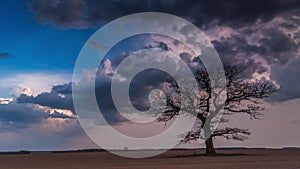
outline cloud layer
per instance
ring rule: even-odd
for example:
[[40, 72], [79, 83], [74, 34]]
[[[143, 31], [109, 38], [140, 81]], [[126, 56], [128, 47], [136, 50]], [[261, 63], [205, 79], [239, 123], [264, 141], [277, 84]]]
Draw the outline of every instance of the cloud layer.
[[194, 0], [190, 1], [178, 0], [167, 0], [163, 1], [157, 0], [140, 1], [136, 0], [131, 1], [121, 0], [106, 0], [102, 1], [94, 0], [60, 0], [56, 1], [46, 0], [35, 0], [27, 4], [34, 15], [37, 21], [44, 24], [49, 24], [55, 27], [62, 28], [67, 28], [82, 29], [97, 25], [102, 23], [107, 22], [122, 16], [134, 13], [151, 11], [168, 13], [183, 17], [190, 20], [200, 27], [209, 25], [212, 21], [216, 21], [223, 25], [239, 26], [255, 22], [259, 18], [265, 21], [270, 20], [279, 13], [292, 9], [296, 9], [300, 7], [300, 2], [297, 0], [266, 0], [262, 1], [258, 0], [248, 1], [242, 1], [230, 0], [226, 1], [212, 0]]
[[52, 25], [56, 27], [65, 28], [73, 28], [82, 29], [87, 28], [87, 23], [86, 9], [87, 7], [85, 1], [81, 0], [60, 0], [56, 1], [50, 0], [39, 0], [32, 2], [28, 3], [30, 10], [34, 11], [35, 15], [35, 19], [39, 22], [43, 24], [48, 24]]

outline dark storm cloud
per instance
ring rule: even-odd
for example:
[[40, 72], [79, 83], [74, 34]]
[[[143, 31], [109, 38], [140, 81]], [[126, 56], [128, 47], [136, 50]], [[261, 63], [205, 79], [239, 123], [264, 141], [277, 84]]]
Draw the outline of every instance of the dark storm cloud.
[[30, 9], [34, 14], [38, 22], [45, 24], [49, 24], [55, 27], [64, 28], [71, 28], [80, 29], [109, 21], [125, 15], [140, 12], [147, 12], [151, 11], [168, 13], [180, 16], [190, 20], [199, 26], [207, 26], [211, 21], [215, 20], [222, 24], [227, 24], [237, 26], [253, 22], [258, 18], [265, 20], [269, 20], [279, 13], [287, 10], [299, 8], [300, 6], [300, 1], [296, 0], [263, 0], [242, 1], [236, 0], [193, 0], [189, 1], [181, 0], [167, 0], [163, 1], [159, 0], [150, 0], [146, 1], [134, 0], [129, 1], [125, 0], [104, 0], [100, 1], [96, 0], [60, 0], [56, 1], [48, 0], [36, 0], [29, 3], [28, 5]]
[[31, 96], [28, 96], [24, 94], [20, 95], [17, 99], [17, 102], [20, 103], [28, 103], [37, 104], [43, 106], [45, 106], [56, 109], [62, 109], [73, 110], [72, 98], [69, 96], [64, 97], [60, 96], [56, 93], [50, 92], [52, 93], [42, 93], [35, 97]]
[[289, 36], [278, 30], [272, 29], [270, 29], [263, 32], [264, 36], [260, 41], [263, 44], [257, 52], [265, 57], [269, 64], [278, 64], [283, 65], [287, 63], [291, 59], [296, 57], [297, 56], [297, 52], [299, 48], [299, 45], [294, 42]]
[[158, 43], [157, 47], [162, 49], [163, 50], [169, 51], [170, 49], [168, 45], [166, 43], [162, 42], [157, 42], [156, 40], [157, 45]]
[[191, 61], [192, 57], [189, 53], [185, 52], [184, 52], [179, 55], [181, 59], [187, 63], [190, 63], [192, 60]]
[[47, 116], [47, 114], [46, 114], [41, 111], [34, 109], [31, 107], [27, 105], [15, 104], [7, 104], [3, 105], [0, 105], [0, 121], [5, 124], [5, 126], [9, 127], [20, 128], [24, 128], [28, 126], [30, 124], [39, 122], [39, 121]]
[[72, 83], [67, 83], [69, 84], [59, 85], [53, 86], [52, 91], [53, 92], [60, 94], [66, 94], [68, 95], [72, 93]]
[[[147, 69], [139, 73], [138, 73], [130, 83], [129, 94], [132, 104], [135, 108], [141, 111], [144, 111], [150, 108], [149, 96], [150, 92], [154, 89], [162, 89], [162, 84], [167, 81], [173, 79], [168, 74], [162, 71], [154, 69]], [[116, 115], [108, 117], [115, 121], [123, 121], [124, 119], [119, 115], [117, 110], [113, 102], [111, 92], [111, 78], [114, 73], [105, 73], [104, 60], [97, 74], [96, 83], [96, 91], [98, 104], [101, 110], [105, 112], [110, 112], [110, 114], [114, 114]], [[173, 51], [166, 42], [154, 40], [152, 44], [143, 44], [146, 46], [140, 45], [141, 49], [157, 48], [168, 51]], [[127, 51], [113, 57], [109, 59], [113, 70], [115, 70], [118, 66], [132, 51]], [[137, 39], [142, 38], [137, 36], [132, 39]], [[145, 35], [141, 35], [145, 38]], [[110, 115], [108, 114], [104, 114], [104, 115]]]
[[12, 103], [6, 104], [0, 104], [0, 116], [1, 130], [13, 130], [18, 129], [25, 128], [32, 124], [40, 123], [43, 119], [52, 118], [56, 118], [67, 119], [72, 118], [72, 117], [62, 114], [58, 112], [54, 112], [53, 114], [50, 114], [50, 112], [46, 112], [33, 106], [34, 105], [24, 104], [20, 104], [13, 102]]
[[288, 64], [284, 66], [278, 67], [274, 67], [271, 72], [271, 78], [279, 82], [282, 88], [282, 91], [276, 94], [274, 97], [270, 98], [273, 101], [284, 101], [292, 99], [299, 98], [300, 96], [300, 77], [299, 79], [300, 71], [299, 67], [300, 63], [300, 59], [298, 58]]
[[249, 57], [257, 50], [262, 50], [260, 49], [256, 49], [260, 47], [248, 45], [244, 38], [238, 37], [231, 37], [231, 38], [223, 42], [215, 41], [212, 42], [220, 57], [223, 64], [226, 65], [235, 65], [241, 67], [247, 67], [247, 69], [243, 72], [243, 76], [246, 78], [251, 78], [253, 73], [255, 72], [259, 72], [263, 73], [263, 72], [267, 71], [262, 64], [263, 63], [256, 63], [254, 58]]
[[[69, 110], [76, 114], [73, 103], [72, 92], [72, 82], [67, 84], [59, 85], [54, 86], [50, 92], [44, 92], [35, 96], [29, 96], [25, 94], [21, 94], [16, 100], [17, 104], [27, 103], [50, 107], [50, 108], [55, 109], [60, 109]], [[100, 73], [99, 75], [101, 79], [96, 81], [96, 89], [97, 99], [99, 107], [103, 113], [103, 115], [110, 124], [114, 124], [125, 120], [117, 111], [113, 103], [110, 91], [110, 86], [111, 84], [108, 77], [105, 75]], [[54, 118], [72, 118], [56, 111], [49, 117]]]
[[[276, 69], [276, 67], [281, 67], [292, 61], [299, 56], [299, 45], [300, 38], [296, 35], [299, 34], [299, 29], [300, 18], [299, 9], [286, 13], [279, 14], [273, 19], [267, 22], [261, 22], [232, 30], [231, 34], [226, 37], [218, 38], [212, 42], [218, 52], [223, 63], [227, 65], [230, 64], [244, 66], [248, 67], [247, 74], [251, 76], [255, 72], [261, 74], [268, 71], [268, 67]], [[213, 34], [218, 34], [223, 27], [221, 25]], [[282, 25], [286, 24], [293, 25], [288, 27]]]
[[[1, 140], [3, 144], [0, 144], [0, 149], [5, 151], [18, 150], [20, 147], [24, 147], [21, 149], [53, 149], [53, 145], [57, 149], [73, 149], [72, 144], [74, 144], [74, 140], [80, 140], [82, 146], [81, 137], [87, 137], [75, 117], [71, 117], [61, 113], [57, 112], [52, 113], [36, 108], [36, 106], [31, 104], [22, 104], [14, 102], [9, 104], [0, 104], [0, 128]], [[55, 119], [64, 119], [62, 124], [60, 120], [56, 121]], [[8, 135], [8, 136], [4, 133], [12, 133]], [[10, 140], [7, 142], [4, 140]], [[53, 119], [54, 121], [50, 120]]]
[[[141, 111], [144, 111], [150, 108], [149, 96], [150, 92], [154, 89], [162, 89], [162, 84], [168, 80], [172, 79], [167, 73], [154, 69], [146, 69], [136, 75], [130, 83], [129, 92], [130, 101], [135, 108]], [[120, 122], [127, 121], [119, 112], [115, 106], [112, 96], [111, 90], [111, 86], [112, 78], [111, 73], [105, 70], [104, 61], [97, 72], [96, 85], [96, 97], [98, 105], [103, 115], [110, 124], [118, 123]], [[125, 58], [122, 54], [115, 57], [110, 61], [112, 65], [118, 65]], [[157, 47], [161, 47], [160, 43], [157, 43]], [[125, 103], [123, 108], [126, 109], [126, 103]], [[111, 67], [114, 69], [117, 67]]]
[[[296, 0], [292, 0], [288, 1], [284, 0], [248, 0], [244, 1], [232, 0], [207, 0], [203, 1], [198, 1], [194, 2], [196, 7], [193, 7], [196, 12], [190, 18], [195, 18], [196, 22], [201, 22], [198, 24], [204, 24], [209, 22], [214, 19], [220, 22], [220, 24], [227, 24], [234, 27], [237, 26], [241, 26], [246, 24], [255, 22], [259, 18], [266, 21], [271, 19], [279, 13], [292, 9], [296, 9], [300, 7], [300, 2]], [[201, 8], [197, 10], [197, 7]], [[188, 1], [187, 4], [188, 7]]]
[[0, 53], [0, 59], [4, 59], [9, 57], [10, 55], [8, 53], [4, 52], [2, 53]]
[[35, 97], [34, 96], [30, 96], [23, 94], [21, 95], [16, 99], [18, 103], [28, 103], [37, 104], [42, 106], [46, 106], [55, 109], [62, 109], [71, 110], [74, 114], [74, 109], [71, 91], [72, 91], [72, 84], [70, 83], [68, 84], [53, 86], [51, 92], [45, 92], [40, 94]]
[[101, 66], [98, 72], [97, 71], [97, 76], [95, 84], [96, 84], [96, 88], [95, 90], [96, 94], [96, 98], [99, 108], [101, 111], [103, 116], [109, 124], [115, 124], [121, 122], [126, 121], [126, 119], [118, 113], [118, 112], [113, 102], [113, 99], [111, 93], [111, 76], [107, 76], [104, 72], [101, 71]]
[[55, 26], [53, 27], [66, 28], [73, 28], [82, 29], [87, 27], [86, 18], [86, 9], [87, 7], [84, 0], [38, 0], [28, 3], [28, 5], [30, 10], [34, 12], [34, 16], [37, 21], [43, 24], [49, 24]]
[[137, 74], [133, 80], [131, 82], [129, 90], [129, 93], [132, 104], [139, 110], [144, 111], [150, 108], [149, 95], [152, 90], [157, 89], [163, 90], [163, 88], [162, 84], [173, 79], [170, 75], [165, 72], [155, 69], [147, 69]]
[[166, 51], [172, 50], [168, 45], [167, 43], [159, 41], [154, 41], [154, 44], [151, 45], [151, 44], [145, 46], [144, 49], [157, 48], [159, 48]]
[[[109, 1], [85, 0], [75, 0], [77, 1], [65, 0], [54, 1], [46, 0], [35, 0], [30, 3], [29, 6], [38, 22], [62, 28], [72, 28], [79, 29], [96, 26], [128, 14], [151, 11], [163, 12], [173, 14], [187, 19], [201, 28], [206, 32], [218, 28], [230, 28], [235, 34], [229, 34], [221, 38], [212, 39], [212, 42], [219, 54], [222, 61], [225, 65], [236, 65], [244, 67], [246, 66], [245, 77], [250, 78], [255, 73], [262, 74], [270, 72], [279, 84], [295, 83], [292, 79], [286, 79], [285, 75], [277, 71], [282, 66], [282, 72], [288, 71], [294, 73], [297, 66], [289, 64], [299, 55], [299, 45], [300, 33], [298, 29], [300, 22], [299, 16], [300, 0], [249, 0], [245, 1], [231, 0], [193, 0], [189, 1], [179, 0], [170, 0], [162, 1], [154, 0], [144, 1], [134, 0], [130, 1], [120, 0]], [[297, 86], [293, 84], [289, 89], [284, 89], [288, 92], [282, 92], [280, 100], [286, 100], [298, 97], [297, 92], [289, 92], [289, 90], [298, 90]], [[165, 50], [172, 50], [166, 42], [157, 42], [157, 44], [148, 46], [145, 44], [146, 48], [158, 47]], [[55, 100], [65, 99], [50, 93], [39, 96], [44, 99], [57, 97]], [[127, 56], [123, 55], [112, 60], [112, 67], [117, 66], [119, 62]], [[190, 58], [189, 54], [184, 52], [179, 56], [184, 60], [189, 62]], [[100, 93], [106, 97], [110, 94], [106, 92], [111, 88], [104, 87]], [[111, 99], [107, 98], [107, 107], [111, 107]], [[217, 35], [223, 32], [217, 30], [211, 34]], [[290, 68], [285, 65], [294, 66]], [[116, 64], [114, 60], [119, 60]], [[175, 46], [178, 42], [174, 41]], [[298, 76], [297, 73], [292, 76]], [[46, 102], [49, 103], [51, 99]]]
[[[215, 46], [224, 62], [231, 60], [234, 63], [243, 63], [244, 59], [247, 66], [252, 68], [257, 73], [269, 72], [271, 79], [276, 81], [281, 87], [281, 91], [268, 100], [275, 101], [284, 101], [299, 98], [300, 96], [299, 77], [299, 66], [300, 38], [299, 34], [300, 34], [299, 26], [300, 22], [300, 7], [299, 9], [280, 14], [274, 19], [269, 22], [255, 24], [244, 28], [239, 34], [231, 36], [231, 37], [225, 40], [220, 40], [219, 45], [215, 45]], [[265, 63], [257, 61], [262, 59], [267, 62]], [[247, 42], [247, 38], [255, 43], [251, 43]], [[268, 66], [270, 70], [267, 69]], [[255, 56], [257, 57], [250, 57]]]

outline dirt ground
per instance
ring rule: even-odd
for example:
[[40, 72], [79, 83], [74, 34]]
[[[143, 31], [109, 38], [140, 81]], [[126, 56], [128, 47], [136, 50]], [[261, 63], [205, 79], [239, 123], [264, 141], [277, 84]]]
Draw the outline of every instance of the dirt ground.
[[300, 169], [300, 150], [219, 150], [218, 153], [226, 153], [231, 155], [211, 157], [202, 155], [198, 156], [191, 156], [196, 153], [204, 153], [202, 152], [196, 152], [193, 150], [178, 151], [170, 151], [162, 155], [155, 157], [143, 159], [132, 159], [124, 158], [105, 152], [78, 153], [40, 154], [16, 155], [0, 155], [0, 169], [180, 169], [255, 169]]

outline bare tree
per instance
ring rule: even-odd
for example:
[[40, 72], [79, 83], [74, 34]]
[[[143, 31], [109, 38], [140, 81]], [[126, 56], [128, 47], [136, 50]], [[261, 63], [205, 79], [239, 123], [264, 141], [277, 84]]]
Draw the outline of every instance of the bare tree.
[[[209, 75], [205, 69], [200, 69], [195, 72], [197, 83], [197, 93], [193, 94], [189, 93], [187, 88], [180, 88], [175, 81], [169, 81], [168, 84], [172, 92], [166, 93], [167, 101], [166, 109], [157, 120], [161, 122], [168, 122], [181, 113], [187, 114], [191, 114], [197, 117], [198, 124], [196, 124], [193, 130], [182, 135], [182, 142], [187, 143], [194, 140], [203, 139], [205, 140], [206, 150], [206, 155], [211, 155], [216, 154], [213, 142], [213, 138], [219, 136], [223, 137], [229, 140], [237, 140], [241, 141], [245, 140], [250, 133], [248, 129], [244, 129], [233, 127], [216, 128], [212, 129], [213, 123], [225, 123], [230, 121], [225, 117], [239, 113], [249, 115], [250, 119], [258, 119], [263, 113], [264, 107], [263, 100], [279, 90], [272, 82], [265, 80], [253, 80], [241, 77], [245, 69], [245, 68], [234, 66], [225, 66], [223, 72], [226, 78], [223, 82], [227, 83], [222, 85], [222, 79], [219, 72], [219, 69], [217, 69]], [[221, 114], [223, 116], [214, 120], [213, 120], [216, 116]], [[186, 102], [181, 103], [182, 99]], [[223, 98], [224, 102], [220, 102]]]

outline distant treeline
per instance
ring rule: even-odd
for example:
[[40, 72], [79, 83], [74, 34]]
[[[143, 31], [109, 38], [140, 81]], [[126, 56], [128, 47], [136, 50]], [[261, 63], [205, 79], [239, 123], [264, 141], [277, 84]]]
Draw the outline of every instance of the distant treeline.
[[11, 155], [24, 154], [31, 154], [31, 152], [26, 150], [20, 150], [22, 151], [14, 152], [0, 152], [0, 155]]
[[73, 150], [59, 151], [53, 151], [50, 153], [74, 153], [79, 152], [77, 153], [82, 152], [106, 152], [106, 150], [102, 149], [85, 149], [81, 150]]
[[[24, 150], [13, 152], [0, 152], [0, 155], [13, 155], [30, 154], [49, 153], [71, 153], [90, 152], [107, 152], [107, 150], [101, 149], [84, 149], [80, 150], [74, 150], [56, 151], [30, 151]], [[299, 150], [300, 148], [300, 147], [293, 147], [275, 148], [253, 148], [235, 147], [224, 147], [222, 148], [215, 148], [218, 150], [275, 150], [273, 149], [282, 150]], [[173, 149], [170, 151], [175, 151], [192, 150], [206, 150], [203, 148], [194, 149], [184, 148], [176, 148], [178, 149]], [[150, 151], [152, 149], [145, 149], [146, 151]], [[143, 151], [141, 150], [130, 150], [133, 151]], [[123, 151], [121, 150], [113, 150], [116, 151]], [[128, 149], [127, 151], [129, 151]]]

